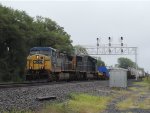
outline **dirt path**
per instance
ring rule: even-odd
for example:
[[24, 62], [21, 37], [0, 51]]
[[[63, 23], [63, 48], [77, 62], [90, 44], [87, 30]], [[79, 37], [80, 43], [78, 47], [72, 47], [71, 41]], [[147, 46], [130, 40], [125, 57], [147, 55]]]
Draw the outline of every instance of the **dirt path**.
[[114, 90], [112, 91], [116, 91], [114, 95], [114, 97], [110, 103], [108, 104], [107, 109], [102, 113], [150, 113], [150, 85], [146, 83], [142, 82], [135, 82], [137, 83], [133, 83], [130, 87], [127, 88], [129, 89], [123, 90]]

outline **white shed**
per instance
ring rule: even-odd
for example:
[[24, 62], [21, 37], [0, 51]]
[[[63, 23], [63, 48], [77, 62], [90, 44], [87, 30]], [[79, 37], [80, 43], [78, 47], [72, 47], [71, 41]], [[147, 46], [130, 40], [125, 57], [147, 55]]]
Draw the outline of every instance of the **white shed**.
[[119, 87], [126, 88], [127, 86], [127, 70], [122, 68], [114, 68], [110, 70], [110, 74], [109, 85], [111, 87]]

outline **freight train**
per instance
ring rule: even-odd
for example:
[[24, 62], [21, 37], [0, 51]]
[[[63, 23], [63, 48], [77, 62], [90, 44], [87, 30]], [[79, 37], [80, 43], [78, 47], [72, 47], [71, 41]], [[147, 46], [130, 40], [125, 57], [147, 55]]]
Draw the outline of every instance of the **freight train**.
[[[56, 49], [49, 47], [34, 47], [30, 49], [30, 52], [27, 58], [26, 73], [26, 77], [25, 75], [26, 80], [30, 80], [45, 79], [49, 81], [71, 80], [77, 80], [96, 79], [109, 79], [109, 72], [105, 66], [103, 66], [97, 67], [97, 60], [94, 58], [88, 55], [69, 55], [62, 53], [58, 52]], [[129, 68], [128, 71], [128, 79], [135, 79], [135, 75], [137, 74], [137, 70], [138, 71], [138, 77], [144, 77], [145, 73], [143, 70], [139, 70], [133, 69], [135, 68]]]
[[128, 70], [127, 75], [128, 79], [135, 79], [136, 78], [136, 74], [138, 78], [142, 78], [145, 77], [145, 73], [144, 69], [137, 69], [129, 67]]
[[78, 80], [95, 79], [99, 77], [99, 76], [97, 72], [97, 60], [94, 58], [90, 56], [86, 55], [82, 56], [78, 55], [69, 55], [62, 53], [58, 52], [56, 49], [49, 47], [34, 47], [30, 49], [30, 52], [28, 58], [27, 56], [26, 74], [26, 80], [46, 79], [49, 81], [71, 80]]

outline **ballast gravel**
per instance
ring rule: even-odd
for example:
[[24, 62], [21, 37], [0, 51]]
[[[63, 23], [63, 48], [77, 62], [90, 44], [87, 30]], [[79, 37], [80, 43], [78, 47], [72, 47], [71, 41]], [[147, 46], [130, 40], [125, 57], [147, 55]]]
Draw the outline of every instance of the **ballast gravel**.
[[[26, 111], [30, 110], [37, 111], [46, 105], [46, 103], [53, 102], [57, 101], [60, 102], [67, 101], [65, 100], [69, 99], [69, 94], [72, 93], [88, 93], [93, 95], [104, 96], [109, 96], [113, 93], [116, 93], [113, 91], [108, 87], [109, 81], [103, 81], [93, 80], [91, 81], [86, 81], [72, 82], [68, 82], [60, 84], [54, 84], [48, 85], [36, 86], [12, 88], [0, 89], [0, 113], [3, 113], [4, 111], [8, 112], [14, 110]], [[128, 112], [137, 113], [150, 113], [150, 110], [136, 109], [124, 110], [119, 110], [116, 108], [116, 104], [126, 98], [126, 96], [121, 95], [114, 99], [108, 104], [107, 109], [102, 113], [130, 113]], [[53, 100], [39, 101], [35, 98], [39, 97], [43, 97], [44, 96], [56, 96], [56, 100], [54, 101]], [[130, 80], [132, 81], [128, 81], [128, 86], [132, 86], [132, 82], [134, 81]]]
[[[0, 89], [0, 112], [7, 111], [11, 111], [15, 109], [20, 110], [37, 110], [43, 107], [47, 102], [51, 102], [53, 100], [43, 101], [39, 101], [36, 99], [37, 97], [50, 96], [56, 96], [56, 101], [66, 101], [64, 100], [68, 99], [68, 95], [71, 93], [77, 92], [82, 93], [82, 92], [91, 93], [95, 95], [108, 95], [107, 90], [109, 90], [108, 83], [108, 81], [82, 81], [73, 83], [72, 82], [68, 82], [61, 84], [46, 85], [40, 86], [36, 86], [12, 88]], [[103, 90], [103, 92], [101, 91], [98, 90]], [[106, 89], [106, 93], [105, 91]]]

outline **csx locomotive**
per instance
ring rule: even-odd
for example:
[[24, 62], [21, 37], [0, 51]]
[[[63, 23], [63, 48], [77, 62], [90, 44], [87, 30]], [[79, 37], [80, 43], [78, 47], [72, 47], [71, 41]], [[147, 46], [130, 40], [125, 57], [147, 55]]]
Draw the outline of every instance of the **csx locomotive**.
[[84, 80], [89, 79], [93, 79], [98, 77], [97, 70], [97, 65], [96, 67], [97, 60], [90, 56], [86, 55], [82, 56], [76, 55], [69, 55], [62, 53], [58, 52], [57, 50], [50, 47], [34, 47], [30, 49], [30, 53], [28, 57], [27, 57], [26, 76], [26, 80], [27, 80], [46, 79], [50, 81], [69, 80], [79, 80], [83, 79]]

